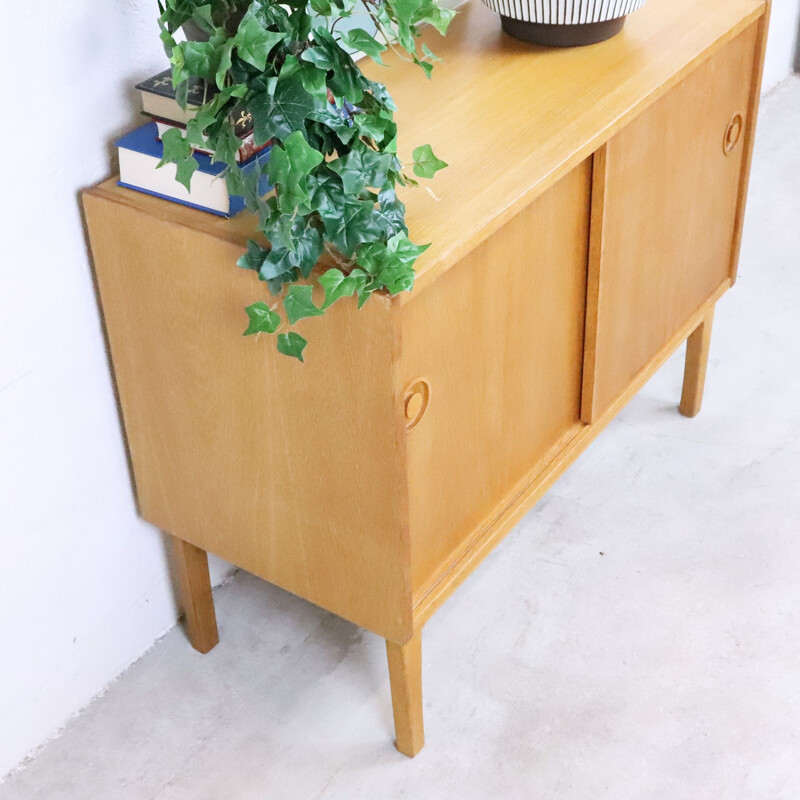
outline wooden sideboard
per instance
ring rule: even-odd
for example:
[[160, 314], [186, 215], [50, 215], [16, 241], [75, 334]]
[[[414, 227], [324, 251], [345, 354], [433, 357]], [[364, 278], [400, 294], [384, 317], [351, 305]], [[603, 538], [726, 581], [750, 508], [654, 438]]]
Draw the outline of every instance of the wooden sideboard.
[[650, 0], [614, 40], [577, 50], [544, 50], [504, 36], [495, 15], [473, 0], [461, 10], [447, 39], [430, 42], [442, 59], [429, 83], [412, 67], [387, 58], [393, 70], [372, 69], [396, 96], [405, 147], [429, 141], [450, 166], [425, 190], [405, 193], [414, 241], [434, 243], [419, 262], [417, 285], [410, 295], [374, 298], [359, 312], [353, 299], [299, 325], [310, 342], [305, 366], [275, 353], [274, 342], [242, 337], [245, 306], [263, 296], [263, 283], [234, 265], [255, 225], [249, 214], [227, 221], [120, 188], [112, 180], [87, 191], [84, 198], [91, 244], [142, 517], [172, 535], [193, 646], [205, 652], [218, 642], [205, 552], [211, 552], [386, 638], [398, 750], [413, 756], [423, 745], [420, 638], [424, 623], [678, 346], [689, 338], [681, 412], [692, 417], [701, 406], [714, 304], [735, 280], [770, 4], [761, 0]]

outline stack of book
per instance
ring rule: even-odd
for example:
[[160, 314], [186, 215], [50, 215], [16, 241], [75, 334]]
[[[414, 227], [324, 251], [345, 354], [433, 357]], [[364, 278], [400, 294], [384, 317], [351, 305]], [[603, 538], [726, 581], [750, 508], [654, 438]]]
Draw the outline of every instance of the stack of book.
[[[150, 121], [118, 140], [120, 176], [119, 185], [226, 217], [235, 215], [245, 208], [243, 197], [229, 194], [224, 178], [219, 177], [226, 167], [222, 162], [213, 163], [213, 151], [203, 146], [193, 148], [198, 167], [191, 180], [189, 192], [175, 180], [176, 168], [173, 163], [158, 167], [163, 155], [162, 135], [168, 130], [176, 127], [186, 136], [186, 125], [207, 98], [208, 87], [201, 81], [190, 83], [186, 109], [177, 102], [170, 70], [166, 70], [136, 86], [141, 96], [143, 111]], [[254, 142], [252, 118], [242, 110], [235, 115], [234, 128], [242, 143], [235, 158], [243, 170], [253, 169], [269, 158], [270, 143], [259, 145]], [[267, 177], [263, 177], [259, 186], [262, 195], [271, 190]]]

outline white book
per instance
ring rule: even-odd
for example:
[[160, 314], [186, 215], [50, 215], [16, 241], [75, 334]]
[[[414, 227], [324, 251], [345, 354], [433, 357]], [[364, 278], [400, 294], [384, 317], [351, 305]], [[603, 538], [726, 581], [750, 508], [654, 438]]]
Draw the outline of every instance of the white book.
[[[190, 180], [190, 191], [176, 181], [176, 165], [171, 163], [158, 168], [163, 152], [163, 144], [158, 140], [156, 123], [148, 123], [125, 136], [117, 142], [119, 155], [120, 185], [224, 216], [233, 216], [245, 208], [244, 198], [229, 194], [225, 178], [221, 174], [225, 169], [224, 163], [212, 163], [211, 158], [203, 153], [194, 154], [199, 166]], [[251, 169], [269, 158], [269, 148], [263, 150], [244, 165], [244, 169]], [[262, 195], [266, 195], [271, 188], [267, 177], [263, 175], [259, 188]]]

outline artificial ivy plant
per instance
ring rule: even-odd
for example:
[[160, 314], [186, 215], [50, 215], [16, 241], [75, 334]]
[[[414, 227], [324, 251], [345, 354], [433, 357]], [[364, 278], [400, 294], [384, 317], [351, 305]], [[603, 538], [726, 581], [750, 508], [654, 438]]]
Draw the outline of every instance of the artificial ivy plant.
[[[408, 239], [404, 205], [396, 195], [396, 185], [417, 184], [397, 158], [396, 106], [383, 84], [368, 80], [350, 54], [360, 50], [378, 63], [388, 47], [417, 64], [429, 78], [436, 57], [425, 45], [418, 47], [419, 26], [430, 24], [444, 35], [454, 12], [427, 0], [159, 0], [161, 36], [170, 60], [178, 100], [185, 108], [189, 81], [203, 80], [207, 89], [205, 101], [187, 126], [186, 137], [176, 128], [163, 135], [163, 162], [177, 164], [177, 179], [188, 188], [197, 165], [191, 147], [207, 140], [216, 160], [226, 163], [225, 175], [230, 192], [244, 196], [270, 246], [251, 240], [238, 265], [256, 271], [274, 296], [271, 303], [257, 301], [246, 309], [250, 322], [244, 334], [277, 334], [277, 350], [302, 361], [306, 340], [290, 327], [302, 318], [321, 315], [336, 301], [355, 294], [360, 308], [374, 291], [385, 290], [393, 295], [413, 288], [415, 259], [426, 249]], [[241, 142], [234, 131], [233, 118], [242, 113], [251, 114], [256, 144], [273, 142], [269, 161], [245, 171], [234, 158]], [[445, 165], [426, 144], [413, 150], [413, 173], [427, 179]], [[314, 274], [324, 290], [324, 302], [314, 304], [312, 283], [297, 283], [310, 277], [324, 252], [330, 267]], [[258, 195], [260, 173], [266, 171], [277, 192], [265, 199]], [[177, 42], [175, 33], [183, 27], [197, 40]]]

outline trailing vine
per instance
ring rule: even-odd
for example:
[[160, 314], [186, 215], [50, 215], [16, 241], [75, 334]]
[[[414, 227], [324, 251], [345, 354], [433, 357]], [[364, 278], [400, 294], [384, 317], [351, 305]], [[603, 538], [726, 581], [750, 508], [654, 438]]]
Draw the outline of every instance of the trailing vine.
[[[159, 0], [161, 37], [170, 60], [178, 100], [185, 108], [190, 81], [204, 80], [207, 96], [183, 135], [178, 128], [163, 134], [163, 162], [177, 164], [177, 179], [188, 188], [197, 165], [191, 147], [205, 141], [226, 168], [224, 174], [231, 193], [244, 196], [270, 246], [251, 240], [238, 266], [255, 271], [274, 297], [270, 303], [257, 301], [245, 309], [250, 321], [244, 335], [277, 334], [277, 350], [302, 361], [306, 340], [291, 327], [302, 318], [321, 315], [337, 300], [356, 295], [359, 309], [373, 292], [385, 290], [393, 295], [413, 288], [415, 259], [427, 248], [409, 240], [404, 206], [396, 194], [397, 185], [417, 184], [398, 160], [394, 102], [383, 84], [368, 80], [350, 54], [360, 50], [378, 63], [388, 48], [415, 62], [429, 78], [436, 58], [427, 46], [418, 47], [419, 26], [431, 24], [443, 35], [455, 13], [432, 0], [190, 0]], [[234, 115], [251, 114], [256, 144], [274, 143], [268, 162], [247, 172], [235, 162], [240, 142], [234, 130]], [[445, 165], [427, 144], [413, 150], [413, 174], [428, 179]], [[324, 252], [333, 265], [312, 277], [324, 288], [324, 302], [314, 304], [310, 279]], [[267, 173], [277, 192], [263, 199], [257, 188], [262, 171]], [[178, 42], [174, 34], [184, 26], [198, 31], [197, 41]], [[349, 20], [349, 30], [342, 29], [342, 20]]]

